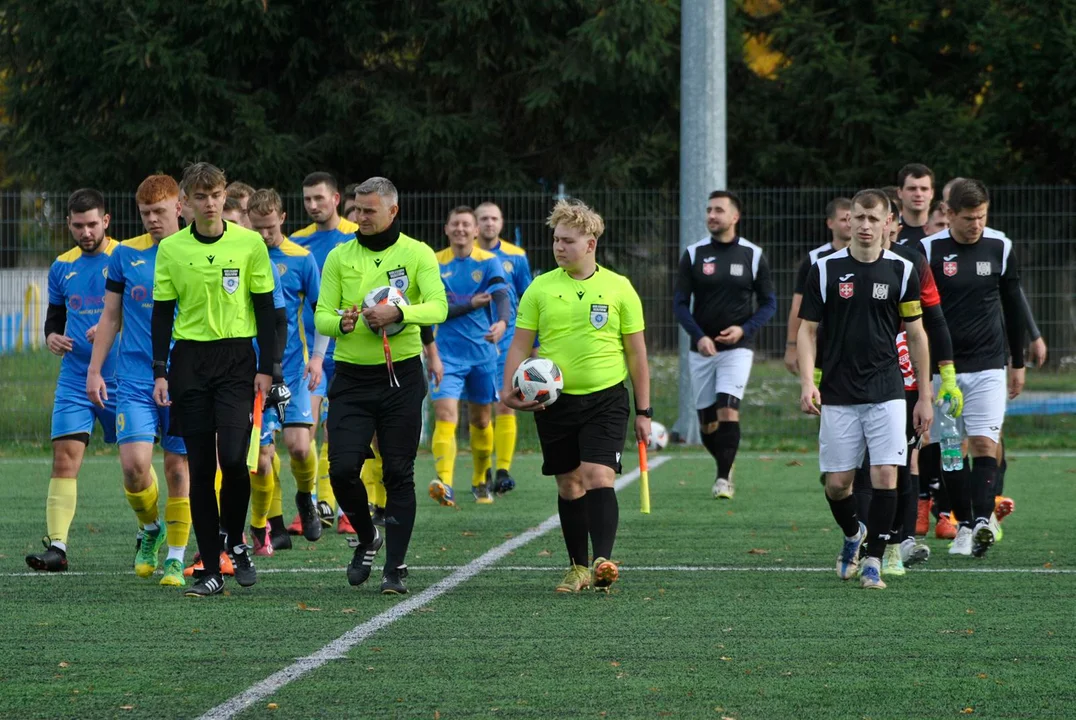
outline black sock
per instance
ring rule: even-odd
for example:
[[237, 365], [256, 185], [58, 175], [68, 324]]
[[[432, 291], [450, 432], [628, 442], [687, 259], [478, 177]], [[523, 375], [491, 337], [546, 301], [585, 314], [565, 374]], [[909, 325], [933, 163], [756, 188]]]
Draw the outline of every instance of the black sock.
[[949, 511], [955, 514], [959, 523], [971, 527], [971, 503], [968, 492], [970, 477], [968, 460], [966, 459], [963, 467], [960, 471], [942, 472], [942, 481], [945, 487], [950, 503]]
[[265, 545], [268, 531], [268, 526], [260, 528], [252, 527], [251, 528], [251, 533], [253, 536], [260, 544]]
[[920, 475], [919, 492], [922, 499], [930, 497], [932, 493], [937, 494], [935, 489], [939, 486], [941, 469], [940, 460], [940, 443], [931, 443], [921, 447], [918, 456], [918, 464]]
[[866, 458], [863, 464], [856, 469], [853, 484], [853, 497], [855, 497], [857, 517], [864, 519], [868, 517], [873, 491], [870, 476], [869, 462]]
[[718, 443], [717, 429], [711, 433], [701, 433], [701, 439], [702, 443], [707, 450], [716, 461], [719, 459], [721, 449]]
[[975, 457], [971, 475], [971, 491], [974, 519], [976, 523], [982, 520], [989, 520], [994, 508], [995, 491], [998, 473], [998, 466], [996, 457]]
[[594, 558], [611, 558], [618, 525], [619, 513], [617, 497], [614, 489], [607, 487], [588, 490], [585, 495], [588, 526]]
[[721, 421], [715, 434], [716, 456], [718, 469], [717, 474], [719, 478], [729, 479], [740, 441], [740, 425], [738, 421]]
[[312, 502], [312, 493], [308, 492], [296, 492], [296, 502], [297, 506], [301, 504], [305, 507]]
[[1004, 446], [1002, 446], [1002, 458], [999, 466], [995, 490], [996, 495], [1004, 495], [1004, 486], [1005, 476], [1007, 469], [1007, 456], [1005, 452]]
[[[415, 522], [417, 504], [412, 473], [412, 482], [386, 488], [387, 496], [385, 512], [385, 536], [386, 558], [385, 567], [396, 568], [404, 565]], [[365, 508], [360, 514], [365, 517], [365, 522], [373, 526], [372, 519]]]
[[192, 523], [200, 557], [207, 573], [219, 573], [219, 559], [221, 548], [220, 524], [214, 482], [217, 464], [215, 433], [210, 432], [184, 438], [188, 456], [190, 483], [190, 496]]
[[920, 486], [918, 474], [909, 474], [908, 486], [906, 490], [906, 501], [903, 518], [903, 532], [901, 536], [901, 540], [909, 538], [914, 539], [916, 531], [916, 526], [918, 518], [918, 490]]
[[897, 491], [893, 489], [874, 489], [867, 525], [867, 556], [881, 559], [888, 542], [894, 518], [897, 502]]
[[840, 500], [832, 500], [827, 493], [826, 498], [828, 502], [833, 516], [843, 533], [847, 537], [855, 537], [859, 532], [860, 522], [856, 513], [856, 503], [854, 497], [850, 495]]
[[563, 535], [568, 553], [570, 563], [574, 565], [589, 566], [588, 551], [588, 527], [585, 496], [570, 501], [558, 495], [558, 510]]
[[330, 482], [339, 507], [348, 519], [356, 533], [360, 543], [365, 545], [374, 541], [376, 531], [369, 513], [367, 490], [361, 480], [361, 470], [364, 460], [363, 455], [358, 452], [342, 450], [337, 451], [334, 447], [330, 460]]
[[283, 516], [278, 515], [273, 517], [268, 518], [268, 526], [271, 533], [279, 535], [279, 534], [286, 533], [286, 525], [285, 527]]

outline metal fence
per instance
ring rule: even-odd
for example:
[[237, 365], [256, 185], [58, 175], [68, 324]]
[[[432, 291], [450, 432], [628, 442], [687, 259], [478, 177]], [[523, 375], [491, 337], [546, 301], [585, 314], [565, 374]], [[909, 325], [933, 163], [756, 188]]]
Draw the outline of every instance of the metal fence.
[[[26, 192], [0, 194], [0, 353], [0, 380], [26, 388], [22, 407], [9, 397], [0, 408], [0, 434], [30, 440], [48, 439], [47, 413], [57, 362], [39, 350], [20, 362], [17, 356], [40, 344], [46, 291], [42, 272], [57, 255], [73, 245], [64, 223], [66, 193]], [[649, 349], [655, 360], [655, 396], [669, 426], [676, 418], [678, 328], [672, 314], [672, 286], [678, 260], [679, 196], [676, 190], [606, 190], [569, 189], [568, 194], [590, 203], [606, 219], [606, 232], [599, 243], [599, 262], [630, 278], [644, 301]], [[828, 240], [823, 208], [834, 196], [851, 196], [854, 188], [770, 188], [741, 190], [744, 211], [739, 232], [765, 248], [778, 294], [778, 315], [758, 336], [753, 389], [765, 423], [745, 422], [745, 434], [764, 432], [771, 436], [809, 437], [814, 427], [779, 409], [795, 391], [795, 381], [778, 367], [784, 348], [785, 326], [796, 268], [808, 250]], [[1025, 290], [1050, 349], [1050, 367], [1062, 380], [1062, 389], [1076, 391], [1076, 352], [1076, 189], [1069, 187], [992, 187], [991, 226], [1004, 231], [1016, 242]], [[442, 226], [451, 207], [491, 200], [501, 205], [506, 222], [504, 237], [524, 247], [536, 272], [552, 268], [551, 234], [544, 222], [557, 194], [493, 192], [405, 193], [401, 198], [401, 220], [403, 231], [438, 248], [446, 244]], [[123, 239], [143, 233], [132, 193], [108, 193], [112, 238]], [[308, 224], [299, 193], [286, 195], [286, 233]], [[705, 236], [705, 198], [700, 198], [695, 223], [700, 238]]]

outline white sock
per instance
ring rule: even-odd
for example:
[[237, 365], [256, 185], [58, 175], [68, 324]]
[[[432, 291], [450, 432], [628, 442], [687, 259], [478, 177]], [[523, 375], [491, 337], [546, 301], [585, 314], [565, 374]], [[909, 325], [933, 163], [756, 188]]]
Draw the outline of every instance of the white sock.
[[55, 540], [50, 540], [50, 546], [62, 551], [65, 552], [67, 548], [66, 543]]
[[154, 522], [152, 523], [144, 524], [142, 529], [146, 532], [154, 533], [160, 530], [160, 526], [159, 522]]
[[181, 563], [183, 562], [185, 553], [185, 547], [168, 546], [168, 552], [166, 560], [177, 560]]

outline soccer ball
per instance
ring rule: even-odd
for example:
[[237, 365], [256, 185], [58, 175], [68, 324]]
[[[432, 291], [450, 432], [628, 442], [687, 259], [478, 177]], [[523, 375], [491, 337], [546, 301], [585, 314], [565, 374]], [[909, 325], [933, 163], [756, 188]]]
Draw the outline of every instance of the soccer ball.
[[[409, 304], [405, 296], [395, 288], [387, 286], [383, 286], [370, 291], [365, 297], [362, 304], [363, 309], [369, 308], [378, 305], [390, 304], [396, 306]], [[393, 336], [401, 332], [406, 326], [402, 323], [393, 323], [384, 327], [386, 336]], [[373, 332], [380, 335], [380, 332], [372, 329], [364, 315], [362, 319], [364, 325]]]
[[669, 434], [667, 428], [659, 422], [651, 420], [651, 434], [648, 448], [652, 450], [662, 450], [668, 445], [669, 439]]
[[546, 406], [552, 405], [559, 397], [563, 388], [563, 379], [559, 367], [552, 361], [546, 358], [527, 358], [519, 365], [513, 377], [513, 386], [521, 398], [528, 401], [536, 401]]

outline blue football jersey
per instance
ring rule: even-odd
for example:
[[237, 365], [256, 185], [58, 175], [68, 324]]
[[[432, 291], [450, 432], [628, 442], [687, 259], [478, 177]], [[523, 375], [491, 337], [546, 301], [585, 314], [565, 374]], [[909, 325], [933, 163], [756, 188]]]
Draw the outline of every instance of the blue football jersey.
[[[48, 278], [48, 304], [66, 306], [67, 311], [65, 335], [73, 340], [73, 349], [63, 356], [61, 364], [61, 378], [71, 382], [85, 382], [93, 345], [86, 337], [87, 331], [98, 323], [104, 307], [105, 286], [112, 254], [120, 244], [116, 241], [106, 237], [103, 251], [95, 255], [86, 255], [77, 247], [57, 257], [51, 266]], [[115, 376], [118, 347], [114, 345], [102, 368], [102, 376], [110, 383]]]
[[532, 281], [532, 276], [527, 257], [523, 249], [500, 238], [495, 246], [489, 250], [496, 255], [504, 275], [504, 280], [510, 291], [512, 313], [508, 324], [509, 328], [514, 328], [519, 301]]
[[[506, 288], [503, 270], [495, 255], [476, 246], [467, 258], [455, 258], [450, 247], [437, 252], [441, 275], [449, 305], [468, 304], [475, 295]], [[493, 321], [493, 303], [489, 305], [448, 320], [438, 326], [436, 337], [437, 346], [446, 364], [463, 365], [493, 362], [497, 355], [497, 346], [484, 339]]]
[[304, 315], [306, 309], [314, 310], [320, 290], [320, 275], [314, 255], [310, 251], [285, 238], [279, 247], [269, 248], [270, 259], [280, 276], [280, 286], [288, 319], [288, 332], [283, 361], [284, 376], [290, 380], [302, 376], [312, 348], [306, 335]]
[[152, 289], [158, 246], [148, 233], [122, 242], [112, 254], [108, 269], [107, 288], [122, 295], [122, 307], [123, 323], [119, 341], [118, 375], [125, 382], [153, 385], [151, 328], [153, 305]]

